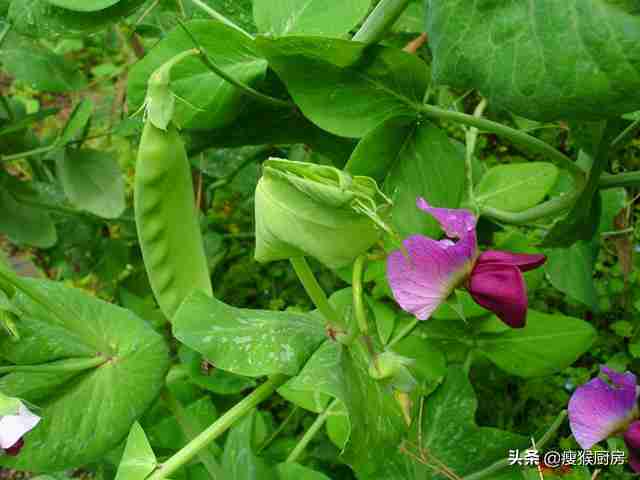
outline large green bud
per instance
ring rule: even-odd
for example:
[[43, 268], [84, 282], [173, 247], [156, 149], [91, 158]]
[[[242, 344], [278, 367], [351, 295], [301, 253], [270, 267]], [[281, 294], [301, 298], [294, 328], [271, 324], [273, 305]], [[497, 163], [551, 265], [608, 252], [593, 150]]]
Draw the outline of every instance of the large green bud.
[[380, 230], [376, 224], [382, 224], [389, 202], [379, 190], [375, 181], [368, 177], [352, 176], [342, 170], [332, 167], [272, 158], [264, 163], [264, 173], [257, 186], [255, 200], [256, 226], [256, 260], [266, 262], [303, 256], [313, 256], [332, 269], [347, 266], [373, 245], [380, 237]]

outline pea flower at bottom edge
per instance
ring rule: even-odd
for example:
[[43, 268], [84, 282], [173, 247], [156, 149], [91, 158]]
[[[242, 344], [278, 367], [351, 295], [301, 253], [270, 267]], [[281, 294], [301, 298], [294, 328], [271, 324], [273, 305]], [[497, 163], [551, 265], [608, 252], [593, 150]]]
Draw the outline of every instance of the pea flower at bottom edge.
[[427, 320], [435, 309], [450, 296], [457, 287], [467, 288], [476, 303], [493, 312], [504, 322], [514, 328], [524, 327], [528, 305], [526, 286], [522, 273], [540, 266], [547, 260], [542, 254], [520, 254], [503, 251], [478, 252], [476, 232], [476, 217], [468, 210], [431, 207], [423, 198], [418, 198], [417, 207], [430, 214], [438, 221], [448, 238], [441, 240], [436, 240], [420, 235], [411, 236], [403, 241], [404, 251], [398, 250], [391, 253], [387, 260], [387, 278], [395, 299], [404, 310], [413, 314], [420, 320]]
[[601, 366], [601, 373], [608, 377], [608, 382], [602, 378], [595, 378], [575, 390], [569, 402], [568, 412], [571, 431], [578, 444], [584, 449], [590, 449], [597, 443], [611, 436], [622, 435], [629, 451], [629, 463], [634, 472], [640, 472], [640, 413], [638, 409], [638, 395], [640, 391], [637, 384], [636, 376], [632, 372], [619, 373], [605, 366]]
[[36, 427], [36, 425], [40, 422], [41, 418], [30, 411], [25, 405], [18, 401], [19, 405], [14, 414], [4, 415], [0, 416], [0, 447], [7, 455], [14, 456], [18, 455], [24, 444], [23, 436]]

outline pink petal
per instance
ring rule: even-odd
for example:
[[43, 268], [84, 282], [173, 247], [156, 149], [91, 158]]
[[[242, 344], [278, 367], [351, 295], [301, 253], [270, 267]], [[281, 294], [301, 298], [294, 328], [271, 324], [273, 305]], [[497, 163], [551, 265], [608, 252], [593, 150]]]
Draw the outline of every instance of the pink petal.
[[392, 252], [387, 259], [387, 278], [395, 299], [404, 310], [413, 314], [419, 319], [426, 320], [437, 307], [451, 294], [453, 290], [469, 273], [475, 256], [475, 232], [473, 232], [471, 246], [469, 241], [465, 242], [461, 241], [454, 243], [449, 240], [438, 241], [419, 235], [409, 237], [403, 242], [408, 258], [399, 250]]
[[518, 268], [512, 265], [499, 263], [477, 263], [472, 272], [468, 289], [475, 301], [480, 305], [495, 313], [503, 322], [514, 328], [521, 328], [525, 326], [528, 303], [525, 283], [522, 274]]
[[440, 224], [446, 235], [451, 238], [456, 238], [463, 239], [472, 233], [475, 238], [476, 217], [470, 211], [462, 209], [456, 209], [438, 208], [430, 206], [423, 197], [417, 198], [417, 206], [434, 217]]
[[629, 462], [630, 466], [636, 473], [640, 473], [640, 421], [635, 421], [628, 428], [624, 435], [625, 442], [629, 451]]
[[0, 417], [0, 447], [3, 449], [7, 449], [14, 446], [23, 436], [34, 428], [39, 423], [40, 418], [32, 413], [23, 405], [21, 405], [17, 415], [7, 415]]
[[636, 388], [636, 376], [629, 372], [622, 374], [614, 372], [606, 367], [601, 367], [601, 371], [609, 377], [613, 384], [612, 386], [601, 378], [596, 378], [577, 388], [570, 399], [568, 407], [570, 426], [576, 440], [583, 449], [588, 449], [618, 431], [627, 422], [635, 407], [637, 395]]
[[493, 251], [492, 250], [481, 253], [478, 259], [478, 263], [502, 263], [512, 265], [518, 267], [520, 271], [525, 272], [539, 267], [546, 262], [546, 256], [541, 254], [527, 254], [515, 253], [504, 251]]

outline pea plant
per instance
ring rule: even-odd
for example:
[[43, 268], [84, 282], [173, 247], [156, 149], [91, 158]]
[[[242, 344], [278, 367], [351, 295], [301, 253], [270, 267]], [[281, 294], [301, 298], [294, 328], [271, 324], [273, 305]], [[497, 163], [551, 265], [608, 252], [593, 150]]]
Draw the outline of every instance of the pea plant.
[[[50, 479], [71, 478], [78, 470], [94, 478], [125, 480], [198, 479], [526, 480], [561, 476], [578, 480], [633, 478], [640, 470], [640, 412], [635, 368], [640, 364], [640, 331], [633, 259], [636, 134], [640, 126], [640, 8], [631, 0], [516, 1], [392, 0], [0, 0], [0, 62], [5, 76], [23, 87], [2, 87], [0, 118], [0, 233], [9, 253], [0, 259], [0, 466]], [[105, 125], [90, 94], [76, 95], [61, 117], [60, 106], [32, 106], [33, 92], [88, 92], [106, 82], [113, 86], [110, 120]], [[48, 279], [27, 274], [15, 254], [28, 251], [56, 265]], [[88, 44], [121, 60], [95, 66], [81, 55]], [[255, 182], [240, 201], [233, 191], [246, 168], [254, 168]], [[239, 300], [240, 281], [256, 282], [252, 295]], [[231, 209], [249, 208], [245, 219], [221, 220]], [[218, 194], [229, 186], [231, 194], [216, 211]], [[239, 166], [221, 175], [210, 172], [233, 163]], [[283, 300], [291, 287], [304, 299]]]

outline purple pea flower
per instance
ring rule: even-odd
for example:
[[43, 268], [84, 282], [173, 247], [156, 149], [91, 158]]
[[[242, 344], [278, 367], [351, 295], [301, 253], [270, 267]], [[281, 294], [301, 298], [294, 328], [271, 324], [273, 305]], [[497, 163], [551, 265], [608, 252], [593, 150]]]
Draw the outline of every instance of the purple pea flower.
[[420, 235], [411, 236], [403, 241], [404, 250], [393, 251], [387, 259], [387, 278], [395, 299], [404, 310], [413, 314], [420, 320], [427, 320], [435, 309], [452, 294], [455, 288], [464, 286], [478, 304], [494, 312], [502, 321], [514, 328], [524, 327], [528, 305], [526, 286], [522, 273], [540, 266], [547, 260], [544, 255], [519, 254], [501, 251], [477, 252], [476, 217], [468, 210], [431, 207], [423, 198], [418, 198], [416, 206], [434, 217], [440, 224], [448, 238], [439, 241]]
[[601, 366], [601, 372], [608, 377], [609, 383], [601, 378], [596, 378], [577, 388], [570, 399], [568, 411], [571, 430], [578, 444], [584, 449], [589, 449], [599, 442], [611, 436], [622, 434], [629, 451], [629, 463], [634, 472], [640, 472], [640, 424], [638, 406], [638, 395], [640, 391], [637, 385], [636, 377], [632, 372], [620, 373], [616, 372], [605, 366]]

